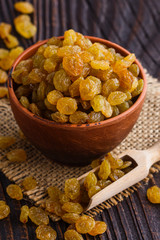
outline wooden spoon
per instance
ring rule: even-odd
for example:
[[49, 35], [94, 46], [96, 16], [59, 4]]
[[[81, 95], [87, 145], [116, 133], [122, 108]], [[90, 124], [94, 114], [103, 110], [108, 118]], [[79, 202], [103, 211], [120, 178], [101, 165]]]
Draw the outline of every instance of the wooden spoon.
[[[123, 153], [118, 157], [126, 160], [126, 159], [136, 163], [136, 167], [132, 170], [119, 179], [103, 189], [97, 193], [91, 198], [87, 207], [85, 210], [89, 210], [108, 199], [124, 190], [140, 181], [146, 177], [148, 175], [150, 167], [155, 163], [159, 161], [160, 161], [160, 142], [157, 142], [155, 145], [150, 148], [146, 150], [129, 150]], [[99, 168], [99, 166], [84, 174], [78, 178], [79, 179], [81, 185], [83, 183], [85, 178], [88, 174], [90, 172], [96, 172]]]

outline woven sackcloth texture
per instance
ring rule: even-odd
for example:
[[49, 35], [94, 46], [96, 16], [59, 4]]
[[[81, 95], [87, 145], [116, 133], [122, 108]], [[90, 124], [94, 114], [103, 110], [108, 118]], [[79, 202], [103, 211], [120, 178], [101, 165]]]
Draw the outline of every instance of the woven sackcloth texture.
[[[6, 100], [0, 100], [0, 135], [6, 135], [15, 136], [18, 141], [8, 149], [3, 151], [0, 150], [0, 169], [10, 180], [20, 185], [24, 178], [29, 175], [33, 175], [38, 182], [38, 186], [33, 190], [28, 191], [23, 194], [36, 204], [40, 204], [46, 196], [46, 188], [52, 185], [57, 186], [62, 189], [64, 185], [64, 181], [68, 178], [77, 177], [90, 170], [90, 166], [82, 167], [69, 167], [60, 165], [46, 158], [34, 147], [26, 140], [19, 137], [19, 129], [16, 123], [9, 104]], [[127, 137], [114, 151], [117, 155], [118, 154], [127, 149], [145, 149], [151, 146], [160, 139], [160, 83], [146, 72], [148, 86], [147, 95], [140, 117], [130, 133]], [[143, 183], [139, 183], [134, 186], [122, 192], [116, 196], [101, 204], [88, 212], [89, 215], [93, 216], [99, 213], [104, 209], [112, 206], [123, 200], [123, 198], [128, 196], [139, 187]], [[26, 150], [27, 154], [27, 161], [19, 164], [17, 163], [11, 163], [6, 159], [5, 154], [10, 150], [14, 149], [16, 148], [22, 148]], [[145, 180], [147, 181], [152, 175], [152, 173], [160, 171], [160, 163], [157, 163], [151, 168], [149, 176]]]

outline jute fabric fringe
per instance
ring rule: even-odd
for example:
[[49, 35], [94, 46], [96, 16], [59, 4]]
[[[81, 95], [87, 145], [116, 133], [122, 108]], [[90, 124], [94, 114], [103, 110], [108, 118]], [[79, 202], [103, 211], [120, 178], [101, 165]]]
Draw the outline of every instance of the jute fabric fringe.
[[[24, 195], [28, 197], [28, 199], [38, 205], [42, 203], [46, 196], [46, 188], [52, 185], [58, 186], [61, 189], [63, 189], [65, 179], [75, 177], [77, 177], [90, 170], [90, 166], [82, 167], [71, 167], [63, 166], [46, 158], [33, 146], [26, 140], [19, 137], [19, 128], [16, 123], [9, 104], [6, 100], [0, 100], [0, 135], [8, 135], [16, 137], [16, 143], [6, 150], [0, 150], [0, 169], [9, 179], [17, 184], [21, 185], [22, 180], [27, 176], [30, 175], [34, 176], [38, 182], [38, 186], [33, 190], [24, 192]], [[137, 122], [128, 136], [113, 152], [118, 154], [128, 149], [146, 149], [151, 146], [160, 139], [160, 84], [157, 80], [146, 73], [148, 84], [147, 96], [140, 116]], [[106, 208], [110, 208], [111, 206], [115, 205], [140, 187], [142, 183], [138, 183], [110, 199], [87, 212], [87, 215], [94, 216], [102, 211]], [[5, 156], [7, 152], [16, 148], [22, 148], [26, 150], [27, 154], [27, 161], [20, 164], [16, 163], [10, 163]], [[148, 181], [152, 174], [160, 170], [160, 162], [151, 167], [149, 176], [144, 181]], [[52, 216], [53, 221], [59, 219]]]

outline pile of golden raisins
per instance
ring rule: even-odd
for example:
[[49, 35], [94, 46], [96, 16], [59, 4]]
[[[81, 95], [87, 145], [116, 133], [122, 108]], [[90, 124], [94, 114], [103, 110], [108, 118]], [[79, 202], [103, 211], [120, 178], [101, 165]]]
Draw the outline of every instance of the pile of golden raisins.
[[29, 59], [21, 61], [16, 67], [11, 76], [17, 84], [16, 95], [22, 105], [33, 113], [44, 118], [60, 123], [67, 123], [78, 124], [98, 122], [116, 116], [125, 111], [132, 105], [138, 95], [142, 92], [143, 86], [143, 81], [139, 76], [139, 66], [133, 62], [136, 60], [134, 53], [124, 57], [111, 48], [97, 42], [93, 43], [87, 38], [71, 29], [64, 33], [64, 40], [54, 37], [50, 38], [47, 43], [39, 47], [35, 54]]
[[[94, 172], [91, 171], [86, 177], [82, 183], [81, 183], [75, 178], [68, 179], [65, 181], [64, 192], [54, 186], [47, 187], [47, 197], [39, 208], [34, 206], [30, 208], [26, 205], [22, 206], [20, 216], [20, 221], [23, 223], [27, 223], [29, 219], [38, 226], [36, 230], [36, 235], [38, 239], [56, 239], [57, 233], [49, 225], [49, 217], [54, 220], [61, 219], [70, 225], [64, 235], [64, 240], [69, 240], [73, 238], [77, 240], [82, 240], [83, 238], [81, 234], [90, 234], [91, 236], [95, 236], [99, 234], [103, 234], [106, 230], [107, 226], [105, 222], [99, 221], [95, 221], [93, 218], [83, 214], [85, 208], [88, 204], [91, 197], [99, 191], [107, 186], [112, 182], [124, 175], [123, 169], [127, 169], [131, 164], [131, 162], [124, 161], [120, 159], [113, 157], [111, 153], [108, 153], [101, 161], [98, 159], [92, 162], [91, 166], [95, 169], [99, 165], [99, 169]], [[19, 187], [17, 184], [11, 184], [7, 187], [6, 192], [12, 199], [21, 200], [23, 199], [23, 191], [29, 191], [35, 189], [37, 186], [37, 181], [32, 176], [28, 176], [23, 179]], [[6, 158], [11, 162], [20, 163], [26, 161], [27, 155], [23, 149], [15, 149], [6, 153]], [[16, 140], [13, 136], [0, 136], [0, 149], [6, 149], [15, 144]], [[10, 212], [10, 208], [4, 201], [0, 201], [0, 220], [8, 216]]]
[[[56, 231], [49, 225], [49, 217], [54, 221], [60, 219], [69, 224], [69, 226], [64, 234], [64, 239], [69, 240], [73, 239], [78, 240], [83, 240], [82, 234], [87, 234], [94, 236], [102, 234], [106, 231], [107, 227], [106, 223], [102, 221], [96, 221], [90, 216], [83, 214], [84, 211], [89, 202], [90, 198], [101, 190], [133, 169], [131, 161], [127, 161], [114, 157], [110, 152], [102, 159], [97, 159], [92, 162], [91, 167], [95, 169], [90, 171], [83, 181], [78, 181], [77, 178], [72, 178], [65, 181], [64, 191], [62, 191], [55, 186], [51, 186], [47, 188], [47, 198], [43, 202], [40, 207], [33, 206], [29, 208], [26, 204], [22, 206], [20, 216], [20, 221], [25, 224], [29, 219], [38, 226], [36, 230], [36, 235], [38, 239], [43, 240], [45, 239], [52, 240], [56, 239], [57, 235]], [[20, 187], [16, 184], [10, 184], [6, 189], [7, 194], [13, 199], [19, 200], [23, 200], [23, 191], [29, 191], [35, 189], [38, 185], [36, 180], [33, 176], [28, 176], [23, 179]], [[22, 149], [14, 149], [6, 154], [7, 159], [12, 162], [16, 162], [20, 164], [21, 162], [26, 161], [27, 156], [25, 151]], [[154, 186], [147, 190], [147, 196], [150, 202], [155, 203], [160, 203], [160, 187]], [[0, 149], [6, 149], [16, 142], [15, 138], [11, 136], [0, 136]], [[0, 200], [0, 220], [6, 218], [10, 213], [10, 207], [2, 200]], [[20, 138], [22, 135], [20, 131]]]
[[[0, 22], [0, 37], [3, 41], [8, 49], [12, 49], [10, 51], [6, 49], [2, 48], [0, 48], [0, 84], [2, 84], [6, 83], [8, 76], [6, 71], [8, 71], [11, 67], [16, 58], [24, 51], [23, 47], [19, 46], [19, 42], [17, 38], [11, 34], [12, 27], [10, 24], [2, 22], [1, 24]], [[26, 15], [31, 13], [35, 10], [34, 9], [31, 3], [27, 2], [18, 2], [14, 4], [15, 9], [19, 12], [24, 13], [14, 19], [14, 24], [17, 31], [20, 35], [27, 39], [33, 37], [36, 33], [36, 26], [34, 26], [31, 22], [30, 16]], [[4, 97], [8, 96], [8, 90], [5, 86], [0, 86], [0, 98], [4, 98]]]

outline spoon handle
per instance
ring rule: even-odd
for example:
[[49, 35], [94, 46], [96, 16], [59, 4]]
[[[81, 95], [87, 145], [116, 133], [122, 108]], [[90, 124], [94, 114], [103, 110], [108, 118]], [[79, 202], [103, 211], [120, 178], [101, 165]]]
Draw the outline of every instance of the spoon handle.
[[146, 150], [145, 150], [147, 155], [148, 155], [150, 167], [155, 163], [159, 161], [160, 161], [160, 141], [159, 141], [150, 148]]

